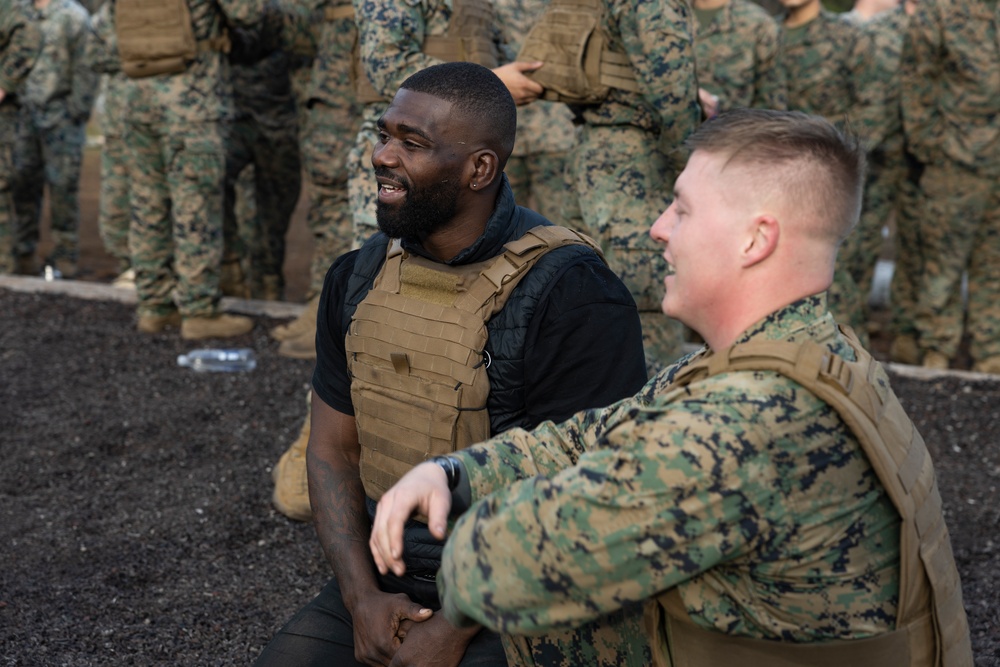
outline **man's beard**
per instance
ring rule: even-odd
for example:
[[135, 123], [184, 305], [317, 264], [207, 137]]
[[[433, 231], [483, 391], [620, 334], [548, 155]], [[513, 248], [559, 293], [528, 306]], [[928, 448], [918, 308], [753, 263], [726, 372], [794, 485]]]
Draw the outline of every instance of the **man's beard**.
[[454, 216], [457, 208], [457, 198], [460, 188], [458, 175], [426, 188], [414, 190], [411, 182], [393, 175], [386, 169], [376, 169], [376, 177], [381, 176], [399, 181], [401, 186], [405, 188], [407, 193], [403, 203], [396, 206], [385, 205], [378, 199], [375, 206], [378, 228], [390, 238], [422, 239], [450, 222]]

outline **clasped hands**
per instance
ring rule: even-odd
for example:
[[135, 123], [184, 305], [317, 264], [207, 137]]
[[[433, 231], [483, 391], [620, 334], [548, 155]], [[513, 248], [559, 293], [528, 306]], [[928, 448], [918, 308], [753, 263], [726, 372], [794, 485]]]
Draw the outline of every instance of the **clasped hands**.
[[451, 507], [451, 495], [444, 470], [437, 464], [426, 462], [411, 469], [390, 489], [379, 500], [370, 535], [369, 545], [376, 565], [380, 573], [384, 575], [391, 570], [397, 577], [405, 574], [405, 565], [403, 561], [403, 530], [405, 522], [413, 515], [426, 515], [430, 532], [437, 539], [445, 539], [447, 532], [447, 522]]

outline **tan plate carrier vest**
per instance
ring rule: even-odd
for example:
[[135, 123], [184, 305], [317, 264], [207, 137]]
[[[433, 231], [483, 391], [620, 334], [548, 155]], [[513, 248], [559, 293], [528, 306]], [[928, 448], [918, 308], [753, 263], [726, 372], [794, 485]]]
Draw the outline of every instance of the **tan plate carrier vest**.
[[545, 253], [564, 245], [584, 244], [601, 253], [592, 239], [559, 226], [538, 226], [504, 246], [504, 252], [485, 262], [452, 267], [405, 252], [395, 239], [387, 248], [387, 258], [366, 297], [358, 306], [345, 339], [352, 398], [362, 452], [359, 470], [367, 496], [376, 500], [409, 469], [433, 456], [446, 454], [487, 439], [491, 433], [487, 401], [490, 389], [487, 371], [490, 360], [485, 350], [488, 334], [486, 323], [502, 308], [519, 282]]
[[117, 0], [115, 21], [119, 52], [124, 73], [131, 78], [142, 78], [157, 75], [183, 72], [198, 55], [210, 51], [229, 52], [230, 46], [228, 35], [224, 32], [216, 37], [199, 41], [195, 39], [189, 7], [186, 0]]
[[683, 386], [723, 372], [770, 370], [793, 379], [835, 409], [853, 432], [902, 518], [900, 542], [900, 584], [896, 631], [866, 639], [803, 644], [731, 636], [693, 624], [676, 587], [647, 604], [646, 626], [652, 640], [655, 665], [666, 665], [664, 628], [669, 638], [673, 667], [702, 667], [731, 664], [741, 667], [933, 667], [971, 667], [973, 663], [968, 623], [962, 602], [960, 583], [943, 514], [931, 460], [923, 440], [890, 388], [885, 371], [860, 344], [849, 330], [841, 328], [859, 359], [851, 363], [812, 341], [802, 344], [777, 341], [761, 341], [738, 345], [696, 361], [680, 371], [673, 386]]
[[[493, 38], [493, 26], [495, 15], [489, 0], [453, 0], [452, 14], [446, 35], [426, 35], [421, 49], [423, 53], [446, 62], [471, 62], [493, 69], [499, 65], [498, 50]], [[361, 55], [360, 30], [353, 49], [353, 82], [358, 102], [364, 104], [388, 101], [374, 87], [364, 71]]]
[[603, 0], [553, 0], [530, 31], [517, 57], [517, 61], [543, 61], [545, 65], [528, 76], [546, 87], [541, 99], [576, 104], [596, 104], [604, 100], [612, 87], [636, 93], [640, 91], [628, 54], [610, 50], [604, 26]]

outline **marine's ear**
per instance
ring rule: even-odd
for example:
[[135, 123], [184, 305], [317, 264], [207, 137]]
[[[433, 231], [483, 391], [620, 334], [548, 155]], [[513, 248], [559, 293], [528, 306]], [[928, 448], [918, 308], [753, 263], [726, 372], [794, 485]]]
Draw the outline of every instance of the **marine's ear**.
[[471, 175], [469, 179], [469, 185], [472, 189], [481, 191], [486, 189], [498, 179], [502, 171], [499, 167], [500, 163], [499, 156], [492, 150], [485, 147], [474, 152], [470, 155]]
[[777, 247], [780, 234], [780, 224], [774, 216], [766, 214], [761, 214], [754, 219], [749, 228], [749, 232], [746, 241], [741, 249], [742, 267], [748, 268], [757, 264], [773, 254]]

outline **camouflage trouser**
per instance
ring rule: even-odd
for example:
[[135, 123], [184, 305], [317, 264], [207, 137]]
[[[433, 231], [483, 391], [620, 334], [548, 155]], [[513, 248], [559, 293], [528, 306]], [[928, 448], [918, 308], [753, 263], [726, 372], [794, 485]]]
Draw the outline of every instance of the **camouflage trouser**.
[[566, 182], [567, 153], [546, 153], [514, 157], [508, 160], [505, 170], [517, 204], [534, 210], [553, 223], [566, 226], [567, 222], [562, 219], [566, 209], [565, 199], [567, 195]]
[[915, 321], [915, 315], [918, 299], [919, 282], [924, 263], [923, 257], [924, 247], [920, 240], [920, 224], [923, 214], [920, 210], [921, 200], [917, 183], [908, 178], [901, 183], [897, 199], [894, 242], [895, 254], [895, 263], [891, 284], [890, 300], [892, 315], [892, 329], [895, 336], [906, 335], [916, 338], [918, 334]]
[[840, 250], [844, 268], [850, 273], [863, 298], [866, 319], [868, 314], [868, 296], [871, 292], [875, 267], [883, 247], [883, 230], [889, 223], [896, 209], [898, 192], [906, 175], [906, 165], [898, 161], [891, 161], [882, 153], [876, 152], [871, 156], [864, 192], [864, 203], [860, 219], [857, 226], [844, 242]]
[[0, 274], [13, 273], [15, 269], [14, 250], [14, 229], [15, 221], [12, 183], [14, 176], [13, 143], [16, 132], [16, 111], [11, 103], [0, 107]]
[[[226, 258], [243, 260], [253, 297], [261, 297], [264, 292], [264, 277], [269, 276], [279, 288], [283, 285], [283, 267], [285, 252], [285, 236], [301, 190], [301, 164], [295, 115], [285, 115], [278, 118], [273, 126], [256, 122], [250, 118], [238, 120], [228, 128], [223, 216], [223, 229]], [[254, 206], [242, 221], [237, 217], [237, 184], [240, 176], [248, 167], [252, 167], [251, 189]]]
[[582, 229], [600, 244], [610, 267], [619, 275], [635, 299], [640, 315], [647, 366], [651, 374], [680, 357], [684, 329], [680, 323], [662, 314], [663, 280], [667, 266], [662, 256], [662, 247], [649, 237], [649, 228], [670, 203], [669, 194], [675, 176], [667, 157], [659, 150], [657, 137], [634, 126], [584, 127], [580, 136], [580, 142], [570, 155], [568, 173], [570, 184], [569, 191], [576, 194], [575, 201], [569, 201], [563, 219], [569, 226]]
[[101, 156], [101, 178], [98, 225], [101, 238], [106, 251], [120, 261], [120, 270], [124, 271], [130, 264], [128, 241], [130, 208], [129, 195], [129, 176], [127, 162], [127, 149], [123, 135], [105, 133]]
[[219, 272], [223, 252], [222, 209], [225, 160], [221, 129], [217, 122], [189, 122], [176, 125], [131, 123], [127, 126], [126, 139], [131, 179], [131, 218], [129, 244], [136, 281], [140, 315], [164, 315], [176, 308], [185, 316], [209, 316], [216, 313], [219, 297]]
[[342, 106], [333, 106], [314, 100], [309, 110], [304, 146], [304, 160], [308, 179], [311, 204], [307, 220], [314, 242], [310, 274], [310, 293], [319, 294], [327, 271], [337, 257], [353, 247], [352, 206], [348, 196], [349, 158], [360, 125], [360, 108], [348, 101]]
[[14, 190], [17, 219], [16, 251], [18, 255], [31, 255], [36, 251], [40, 233], [40, 223], [44, 190], [48, 184], [52, 236], [55, 244], [48, 260], [66, 260], [75, 263], [78, 253], [79, 206], [78, 196], [85, 132], [83, 124], [72, 118], [62, 102], [56, 101], [41, 111], [23, 107], [19, 111], [15, 161], [17, 173]]
[[920, 192], [922, 196], [920, 235], [925, 260], [918, 287], [919, 301], [915, 316], [921, 350], [934, 350], [954, 358], [960, 344], [963, 328], [963, 311], [961, 284], [963, 272], [968, 271], [968, 330], [971, 340], [970, 352], [975, 360], [1000, 355], [1000, 192], [996, 178], [981, 175], [953, 162], [943, 160], [936, 164], [926, 165], [920, 181]]
[[643, 628], [643, 615], [641, 609], [620, 611], [573, 630], [533, 637], [501, 635], [509, 667], [522, 667], [543, 666], [576, 667], [582, 665], [597, 667], [644, 667], [653, 664], [649, 641]]

